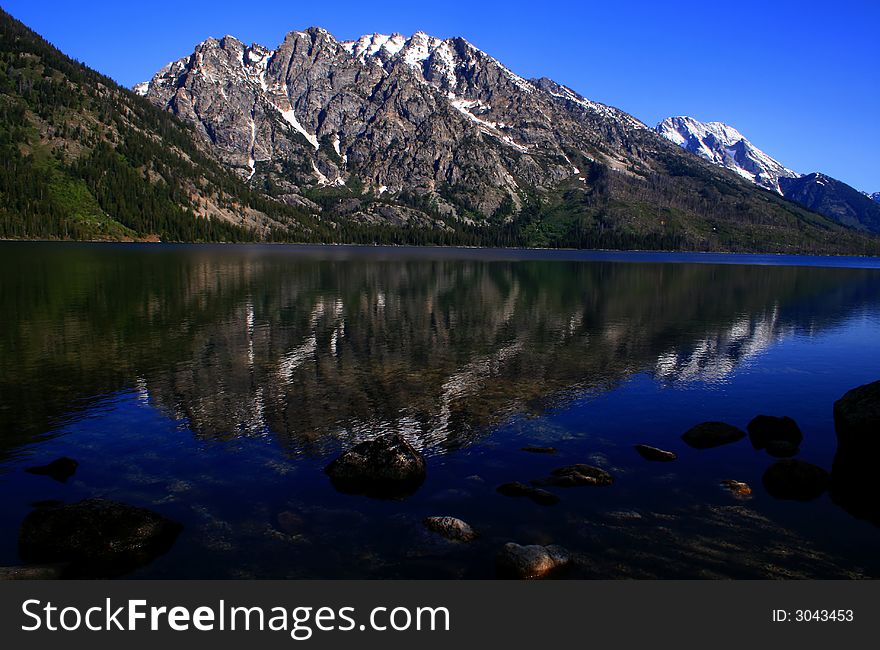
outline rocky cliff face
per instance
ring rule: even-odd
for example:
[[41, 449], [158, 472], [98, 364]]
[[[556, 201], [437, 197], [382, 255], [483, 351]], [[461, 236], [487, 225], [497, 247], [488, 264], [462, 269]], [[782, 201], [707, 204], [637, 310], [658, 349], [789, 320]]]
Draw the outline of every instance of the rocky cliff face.
[[756, 147], [738, 131], [729, 125], [719, 122], [702, 122], [687, 116], [666, 118], [654, 128], [661, 135], [688, 151], [726, 168], [763, 187], [782, 194], [779, 183], [779, 178], [798, 178], [800, 174], [786, 167]]
[[637, 120], [618, 110], [590, 101], [550, 80], [526, 81], [462, 38], [438, 39], [419, 32], [410, 37], [372, 34], [351, 42], [339, 42], [325, 30], [313, 28], [303, 32], [291, 32], [274, 51], [260, 45], [247, 46], [231, 36], [203, 41], [191, 55], [170, 64], [135, 89], [157, 104], [194, 123], [245, 179], [255, 181], [268, 174], [277, 183], [299, 186], [342, 186], [356, 178], [377, 193], [411, 191], [431, 195], [443, 212], [491, 214], [504, 204], [521, 205], [525, 191], [554, 187], [565, 180], [584, 181], [585, 165], [594, 160], [620, 170], [649, 170], [651, 157], [641, 155], [639, 142], [652, 134]]

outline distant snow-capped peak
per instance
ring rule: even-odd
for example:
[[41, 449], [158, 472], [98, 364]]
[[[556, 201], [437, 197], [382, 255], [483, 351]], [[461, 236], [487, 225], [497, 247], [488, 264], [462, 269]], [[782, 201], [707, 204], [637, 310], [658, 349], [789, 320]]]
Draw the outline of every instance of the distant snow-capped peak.
[[797, 178], [802, 175], [788, 168], [756, 147], [736, 129], [721, 122], [703, 122], [687, 116], [667, 117], [654, 128], [657, 132], [681, 147], [710, 161], [733, 171], [754, 183], [782, 194], [778, 178]]

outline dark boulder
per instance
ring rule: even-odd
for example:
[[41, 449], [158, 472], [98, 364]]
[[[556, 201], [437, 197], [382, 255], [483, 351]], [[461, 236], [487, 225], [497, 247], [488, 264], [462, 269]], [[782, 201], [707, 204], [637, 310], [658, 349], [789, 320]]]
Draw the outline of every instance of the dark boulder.
[[601, 486], [607, 486], [612, 484], [614, 480], [611, 474], [600, 468], [584, 464], [577, 464], [554, 469], [549, 477], [531, 482], [536, 485], [542, 485], [562, 487]]
[[780, 457], [787, 457], [795, 455], [803, 439], [803, 435], [798, 425], [792, 418], [785, 416], [781, 417], [764, 415], [758, 415], [750, 421], [747, 426], [750, 442], [755, 449], [765, 449], [772, 455]]
[[66, 457], [61, 457], [45, 465], [26, 468], [25, 471], [30, 474], [48, 476], [59, 482], [64, 483], [75, 474], [79, 464], [76, 460]]
[[788, 500], [809, 501], [817, 498], [825, 492], [829, 483], [829, 475], [824, 469], [800, 460], [787, 459], [778, 461], [769, 467], [762, 479], [763, 484], [768, 493], [775, 498]]
[[325, 469], [335, 487], [344, 493], [361, 494], [382, 498], [393, 498], [407, 496], [415, 493], [424, 481], [426, 476], [426, 463], [424, 457], [400, 434], [387, 434], [377, 438], [357, 444], [330, 463]]
[[650, 461], [663, 462], [668, 462], [676, 460], [677, 456], [674, 452], [668, 451], [644, 444], [636, 444], [634, 447], [638, 454], [643, 458]]
[[181, 525], [147, 509], [102, 499], [89, 499], [77, 503], [33, 510], [23, 521], [19, 535], [19, 554], [26, 564], [68, 564], [65, 577], [105, 578], [122, 575], [148, 563], [171, 548], [182, 529]]
[[510, 482], [498, 486], [497, 492], [505, 496], [512, 497], [526, 497], [541, 505], [552, 505], [559, 502], [559, 497], [549, 491], [530, 486], [520, 482]]
[[682, 440], [691, 447], [698, 449], [706, 449], [732, 443], [740, 440], [746, 436], [745, 432], [738, 428], [725, 423], [711, 421], [713, 422], [705, 422], [694, 426], [682, 435]]
[[469, 542], [476, 538], [476, 534], [472, 527], [465, 522], [457, 518], [449, 516], [432, 516], [425, 519], [423, 523], [430, 530], [451, 541]]
[[566, 549], [555, 545], [546, 546], [536, 545], [521, 545], [510, 542], [504, 545], [496, 557], [496, 566], [499, 577], [522, 579], [533, 579], [545, 577], [570, 563], [570, 555]]
[[864, 449], [870, 449], [876, 454], [880, 449], [880, 381], [858, 387], [849, 391], [834, 404], [834, 417], [837, 436], [840, 443], [854, 442]]
[[849, 390], [834, 406], [835, 426], [839, 445], [832, 465], [830, 494], [832, 501], [854, 517], [867, 520], [880, 527], [880, 437], [880, 381]]

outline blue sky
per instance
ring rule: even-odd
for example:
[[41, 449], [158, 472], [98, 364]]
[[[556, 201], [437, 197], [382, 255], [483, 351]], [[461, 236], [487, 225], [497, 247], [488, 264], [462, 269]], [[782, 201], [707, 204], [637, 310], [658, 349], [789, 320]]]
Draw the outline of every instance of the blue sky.
[[716, 0], [664, 2], [635, 0], [508, 2], [447, 0], [430, 2], [386, 0], [372, 1], [186, 0], [118, 1], [0, 0], [4, 9], [43, 35], [64, 51], [126, 85], [147, 79], [166, 62], [190, 54], [195, 44], [210, 36], [234, 35], [242, 40], [275, 47], [287, 31], [321, 25], [342, 40], [373, 32], [410, 34], [420, 30], [440, 37], [463, 36], [524, 77], [547, 76], [569, 86], [589, 98], [620, 107], [651, 126], [667, 115], [690, 115], [702, 120], [721, 120], [736, 127], [757, 146], [799, 172], [822, 171], [865, 191], [880, 191], [880, 2], [876, 0], [838, 0], [831, 2], [776, 0]]

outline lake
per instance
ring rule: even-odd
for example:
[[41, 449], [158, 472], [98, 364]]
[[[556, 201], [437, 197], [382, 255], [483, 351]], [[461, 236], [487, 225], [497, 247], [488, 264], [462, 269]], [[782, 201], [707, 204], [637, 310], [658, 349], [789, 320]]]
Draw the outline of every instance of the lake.
[[[793, 417], [804, 434], [795, 456], [831, 472], [838, 449], [831, 407], [849, 389], [880, 379], [880, 261], [874, 259], [723, 255], [336, 247], [1, 243], [0, 265], [0, 566], [19, 565], [18, 529], [27, 514], [43, 503], [101, 497], [148, 508], [184, 525], [171, 550], [127, 575], [138, 578], [493, 578], [497, 550], [506, 542], [564, 545], [577, 559], [562, 578], [880, 578], [880, 526], [856, 496], [829, 492], [805, 502], [772, 497], [761, 478], [777, 459], [745, 439], [711, 449], [692, 449], [681, 434], [702, 421], [723, 421], [743, 430], [757, 414]], [[402, 433], [427, 459], [427, 479], [411, 497], [379, 499], [337, 491], [323, 467], [352, 445], [388, 432]], [[616, 479], [610, 487], [547, 488], [561, 499], [550, 506], [496, 492], [503, 482], [535, 480], [576, 462], [607, 469]], [[433, 515], [453, 515], [469, 523], [480, 536], [471, 543], [452, 543], [425, 529], [422, 520]], [[23, 471], [64, 455], [80, 465], [66, 483]], [[677, 453], [675, 462], [647, 462], [632, 447], [640, 442]], [[735, 495], [720, 484], [728, 478], [749, 484], [751, 495]], [[555, 447], [555, 454], [522, 451], [528, 446]]]

